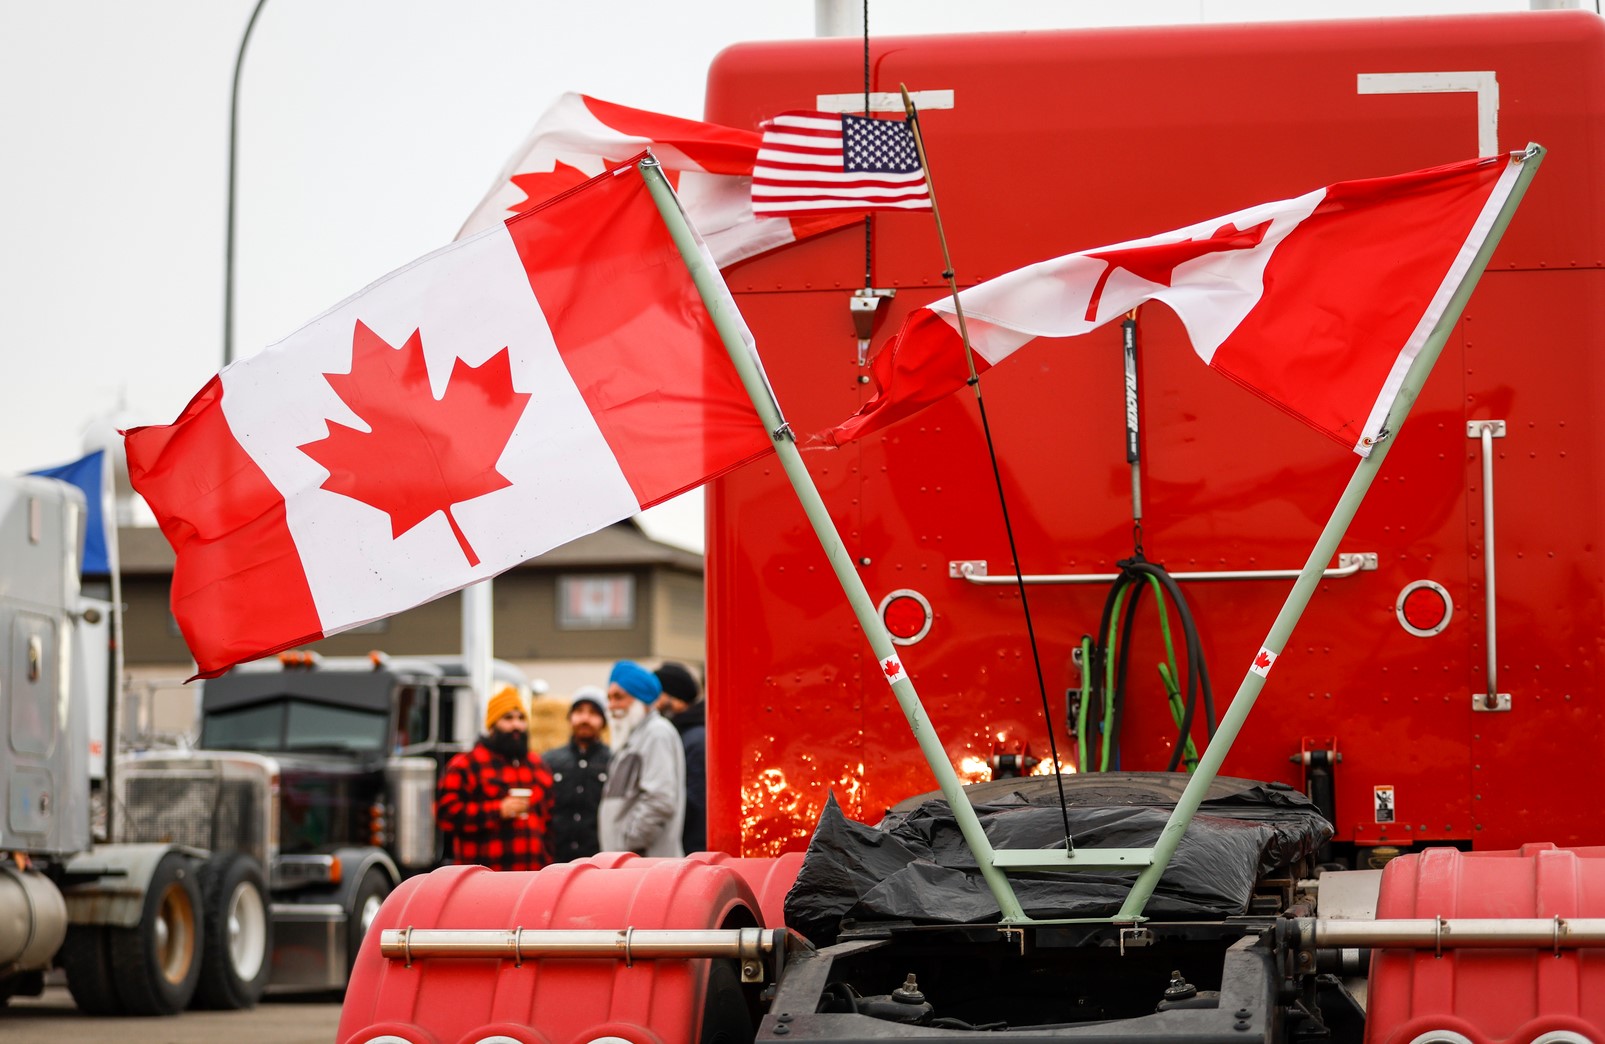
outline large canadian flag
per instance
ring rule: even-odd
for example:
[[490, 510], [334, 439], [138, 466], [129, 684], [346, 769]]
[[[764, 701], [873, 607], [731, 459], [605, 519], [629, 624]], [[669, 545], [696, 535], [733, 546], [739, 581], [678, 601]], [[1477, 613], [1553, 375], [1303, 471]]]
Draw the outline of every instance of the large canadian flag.
[[[979, 373], [1035, 338], [1084, 334], [1151, 300], [1162, 301], [1178, 314], [1198, 355], [1212, 368], [1364, 456], [1381, 436], [1402, 380], [1472, 264], [1515, 184], [1519, 155], [1474, 160], [1390, 177], [1337, 183], [1295, 198], [1267, 203], [1156, 236], [1079, 252], [1031, 265], [962, 291], [958, 296]], [[829, 445], [861, 438], [946, 396], [970, 378], [955, 306], [950, 297], [914, 311], [872, 362], [878, 390], [857, 414], [820, 436]]]
[[638, 171], [629, 165], [388, 275], [270, 348], [226, 368], [202, 389], [173, 424], [126, 432], [130, 478], [154, 511], [177, 555], [171, 606], [203, 676], [406, 609], [488, 577], [567, 541], [640, 511], [768, 451], [771, 445]]
[[857, 213], [758, 218], [752, 207], [751, 183], [761, 141], [760, 133], [635, 109], [574, 93], [565, 93], [539, 118], [530, 135], [506, 165], [489, 192], [468, 218], [459, 236], [472, 234], [494, 225], [650, 148], [673, 182], [688, 217], [720, 268], [828, 230], [862, 222]]

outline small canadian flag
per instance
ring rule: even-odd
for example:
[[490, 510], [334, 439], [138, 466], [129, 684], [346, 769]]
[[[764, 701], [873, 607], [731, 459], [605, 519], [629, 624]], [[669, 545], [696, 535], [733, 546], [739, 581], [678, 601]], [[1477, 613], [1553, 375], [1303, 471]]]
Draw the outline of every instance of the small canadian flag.
[[889, 684], [906, 679], [907, 675], [899, 658], [894, 654], [880, 660], [880, 669]]
[[1250, 669], [1253, 673], [1262, 677], [1267, 677], [1278, 655], [1267, 648], [1262, 647], [1252, 662]]

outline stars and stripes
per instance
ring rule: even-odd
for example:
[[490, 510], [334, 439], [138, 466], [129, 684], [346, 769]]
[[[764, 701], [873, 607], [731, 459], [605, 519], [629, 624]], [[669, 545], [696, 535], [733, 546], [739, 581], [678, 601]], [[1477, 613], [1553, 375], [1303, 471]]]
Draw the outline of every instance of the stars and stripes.
[[758, 216], [781, 217], [832, 211], [882, 209], [931, 210], [930, 192], [908, 122], [798, 110], [780, 114], [765, 122], [752, 183], [753, 210]]

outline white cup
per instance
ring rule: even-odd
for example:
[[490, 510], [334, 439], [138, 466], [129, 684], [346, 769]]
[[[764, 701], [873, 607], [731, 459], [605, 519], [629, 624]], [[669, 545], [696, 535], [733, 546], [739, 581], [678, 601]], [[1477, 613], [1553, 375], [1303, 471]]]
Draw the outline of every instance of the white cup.
[[[532, 797], [532, 790], [525, 788], [510, 788], [508, 792], [510, 797], [521, 798], [527, 802]], [[527, 811], [521, 814], [518, 818], [527, 818], [528, 814]]]

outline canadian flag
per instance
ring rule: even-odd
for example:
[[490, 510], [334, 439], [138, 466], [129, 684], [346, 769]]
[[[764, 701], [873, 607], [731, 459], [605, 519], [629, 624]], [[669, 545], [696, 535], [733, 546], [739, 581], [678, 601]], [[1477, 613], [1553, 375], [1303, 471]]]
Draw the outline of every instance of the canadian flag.
[[856, 213], [760, 218], [752, 210], [751, 183], [761, 140], [760, 133], [638, 110], [575, 93], [565, 93], [540, 117], [527, 140], [507, 164], [487, 195], [469, 217], [458, 237], [474, 235], [650, 148], [672, 180], [688, 217], [720, 268], [822, 232], [862, 221]]
[[385, 277], [270, 348], [226, 368], [202, 389], [173, 424], [126, 432], [130, 476], [177, 552], [171, 606], [204, 678], [230, 666], [404, 610], [497, 573], [573, 538], [629, 516], [768, 451], [771, 445], [638, 171], [626, 165], [505, 223], [458, 242]]
[[[1515, 184], [1519, 155], [1479, 159], [1385, 178], [1337, 183], [1295, 198], [1268, 203], [1149, 238], [1073, 253], [1005, 274], [959, 293], [978, 373], [1037, 338], [1084, 334], [1150, 300], [1163, 301], [1179, 315], [1197, 354], [1212, 368], [1364, 456], [1381, 436], [1405, 373], [1461, 283]], [[967, 382], [969, 371], [951, 298], [915, 310], [872, 362], [878, 392], [857, 414], [820, 436], [829, 445], [860, 438], [941, 399]]]

